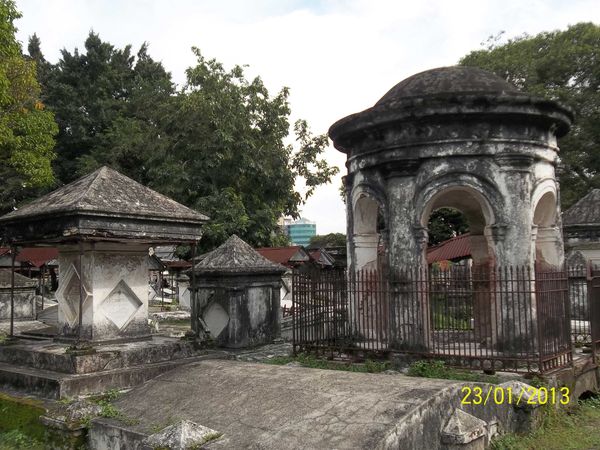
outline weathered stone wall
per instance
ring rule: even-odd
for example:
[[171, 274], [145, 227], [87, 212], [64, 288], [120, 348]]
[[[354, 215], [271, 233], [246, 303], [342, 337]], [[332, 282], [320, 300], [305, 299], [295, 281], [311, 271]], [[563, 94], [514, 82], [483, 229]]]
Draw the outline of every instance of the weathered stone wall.
[[[35, 287], [30, 287], [28, 288], [15, 288], [14, 293], [14, 320], [35, 320], [36, 316], [36, 304]], [[10, 320], [11, 314], [10, 308], [11, 302], [11, 297], [10, 288], [0, 288], [0, 320]]]
[[198, 288], [196, 296], [198, 307], [198, 313], [209, 329], [213, 338], [220, 346], [236, 348], [249, 347], [269, 343], [280, 336], [280, 295], [281, 281], [272, 277], [264, 279], [237, 277], [230, 279], [223, 277], [223, 279], [201, 279], [197, 281]]
[[[147, 246], [137, 244], [114, 244], [98, 243], [96, 244], [84, 244], [81, 259], [81, 270], [83, 277], [83, 318], [82, 337], [95, 341], [103, 341], [143, 337], [149, 334], [147, 321], [148, 315], [148, 269]], [[59, 262], [61, 277], [56, 295], [59, 303], [58, 321], [59, 325], [59, 332], [62, 337], [77, 337], [79, 308], [80, 250], [78, 246], [64, 246], [59, 249]]]

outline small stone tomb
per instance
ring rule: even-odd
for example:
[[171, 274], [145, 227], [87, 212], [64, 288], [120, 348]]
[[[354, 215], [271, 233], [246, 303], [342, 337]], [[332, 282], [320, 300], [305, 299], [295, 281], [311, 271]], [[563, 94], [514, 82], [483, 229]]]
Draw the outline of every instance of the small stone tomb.
[[108, 167], [102, 167], [96, 171], [54, 191], [0, 218], [0, 223], [5, 239], [13, 245], [34, 244], [51, 244], [59, 248], [60, 283], [57, 291], [59, 340], [95, 342], [122, 341], [149, 338], [148, 315], [148, 248], [155, 243], [191, 243], [200, 240], [202, 226], [208, 218], [144, 186]]
[[[15, 272], [14, 303], [14, 320], [35, 320], [36, 316], [36, 291], [37, 281], [26, 277]], [[0, 269], [0, 321], [5, 321], [10, 320], [11, 314], [10, 308], [11, 306], [11, 269]]]
[[204, 324], [219, 346], [236, 348], [260, 345], [271, 342], [280, 335], [280, 300], [281, 278], [286, 268], [265, 258], [237, 236], [233, 235], [221, 246], [208, 254], [194, 267], [195, 277], [195, 304], [192, 304], [192, 326], [197, 332]]

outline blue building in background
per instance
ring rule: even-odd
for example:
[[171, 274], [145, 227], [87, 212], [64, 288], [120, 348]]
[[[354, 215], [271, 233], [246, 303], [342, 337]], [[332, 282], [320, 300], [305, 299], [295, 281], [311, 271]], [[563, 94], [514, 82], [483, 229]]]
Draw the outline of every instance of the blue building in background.
[[301, 218], [296, 221], [292, 222], [286, 220], [285, 226], [285, 232], [289, 237], [292, 243], [296, 245], [300, 245], [305, 246], [309, 245], [311, 237], [316, 235], [316, 223], [306, 219]]

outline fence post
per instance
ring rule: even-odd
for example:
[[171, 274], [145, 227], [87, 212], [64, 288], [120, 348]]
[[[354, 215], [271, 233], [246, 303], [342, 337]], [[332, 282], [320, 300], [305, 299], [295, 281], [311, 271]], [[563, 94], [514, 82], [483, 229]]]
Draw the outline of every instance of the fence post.
[[596, 346], [598, 341], [598, 328], [600, 325], [598, 322], [598, 305], [595, 299], [600, 292], [597, 286], [594, 286], [594, 282], [596, 278], [591, 261], [588, 261], [586, 273], [587, 285], [587, 299], [590, 310], [589, 321], [592, 349], [592, 354], [594, 363], [596, 362], [597, 352]]

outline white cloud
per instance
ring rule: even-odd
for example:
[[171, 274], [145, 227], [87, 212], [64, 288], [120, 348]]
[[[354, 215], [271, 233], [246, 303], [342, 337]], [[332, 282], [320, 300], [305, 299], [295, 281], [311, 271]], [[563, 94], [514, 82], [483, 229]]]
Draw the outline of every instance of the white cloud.
[[[291, 1], [263, 0], [259, 1], [129, 0], [115, 1], [85, 0], [16, 0], [24, 16], [18, 23], [20, 39], [26, 43], [28, 36], [36, 32], [41, 38], [43, 51], [50, 60], [58, 60], [60, 48], [83, 47], [83, 41], [92, 27], [104, 39], [117, 46], [133, 44], [135, 50], [145, 41], [150, 42], [150, 53], [156, 59], [161, 60], [179, 85], [184, 82], [184, 70], [195, 62], [189, 47], [198, 46], [206, 56], [216, 58], [229, 67], [235, 64], [249, 64], [248, 76], [260, 75], [273, 93], [285, 86], [291, 87], [292, 119], [306, 118], [315, 133], [323, 133], [338, 119], [371, 106], [396, 83], [414, 73], [434, 67], [455, 64], [461, 56], [480, 47], [481, 42], [503, 30], [508, 37], [525, 33], [534, 34], [583, 21], [600, 22], [600, 11], [597, 0], [549, 1], [494, 0], [378, 1], [367, 0], [339, 1]], [[318, 223], [319, 234], [345, 230], [345, 211], [338, 193], [340, 181], [338, 176], [331, 185], [319, 188], [303, 208], [303, 213]], [[330, 147], [326, 158], [345, 172], [345, 156]]]

